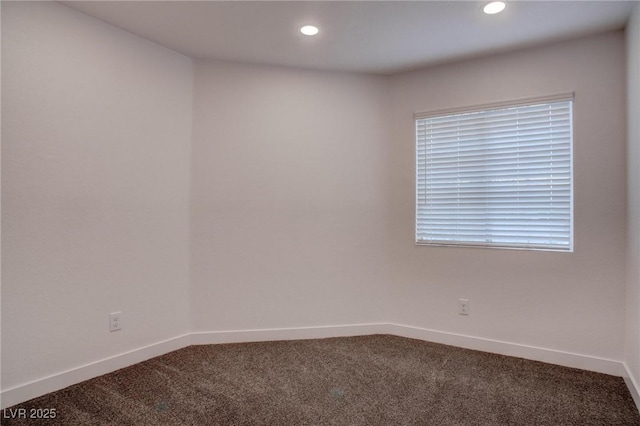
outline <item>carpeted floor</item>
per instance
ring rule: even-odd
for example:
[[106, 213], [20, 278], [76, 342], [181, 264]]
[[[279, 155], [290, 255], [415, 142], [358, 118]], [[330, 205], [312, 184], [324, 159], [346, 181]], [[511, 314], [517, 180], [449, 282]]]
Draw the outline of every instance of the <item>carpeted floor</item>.
[[640, 415], [622, 378], [387, 335], [358, 337], [238, 344], [193, 346], [81, 383], [11, 408], [42, 409], [55, 408], [57, 418], [50, 420], [1, 419], [3, 425], [45, 424], [76, 425], [489, 425], [640, 425]]

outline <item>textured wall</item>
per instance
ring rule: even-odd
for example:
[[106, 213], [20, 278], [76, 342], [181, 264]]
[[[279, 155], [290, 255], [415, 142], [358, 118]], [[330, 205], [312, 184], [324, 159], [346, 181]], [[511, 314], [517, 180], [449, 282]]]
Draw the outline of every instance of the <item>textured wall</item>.
[[[388, 161], [392, 172], [390, 181], [389, 226], [393, 239], [388, 247], [395, 298], [392, 316], [401, 323], [468, 335], [612, 359], [621, 359], [624, 333], [625, 184], [625, 57], [623, 32], [615, 32], [597, 36], [442, 66], [394, 76], [392, 84], [393, 104], [391, 152]], [[413, 246], [414, 168], [413, 113], [553, 94], [575, 92], [574, 119], [575, 252], [569, 253]], [[457, 298], [470, 298], [471, 315], [467, 317], [457, 315]]]
[[[2, 389], [8, 388], [184, 333], [188, 330], [188, 208], [191, 119], [192, 60], [55, 3], [3, 2], [2, 7], [2, 273]], [[112, 334], [108, 330], [108, 312], [123, 311], [124, 330]]]
[[390, 278], [386, 274], [385, 219], [388, 190], [385, 159], [388, 148], [387, 84], [383, 77], [338, 74], [213, 62], [197, 62], [194, 95], [194, 136], [192, 170], [192, 310], [194, 331], [206, 331], [349, 324], [385, 320], [385, 290]]
[[628, 154], [627, 158], [628, 200], [628, 233], [627, 292], [626, 296], [627, 320], [625, 361], [637, 385], [640, 386], [640, 3], [636, 5], [627, 29], [627, 43], [628, 113]]

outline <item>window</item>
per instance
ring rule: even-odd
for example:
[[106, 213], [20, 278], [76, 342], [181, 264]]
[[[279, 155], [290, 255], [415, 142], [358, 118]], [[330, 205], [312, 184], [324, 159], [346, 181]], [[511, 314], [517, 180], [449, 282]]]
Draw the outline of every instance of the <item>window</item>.
[[416, 115], [416, 244], [466, 246], [573, 251], [572, 114], [573, 94], [511, 103]]

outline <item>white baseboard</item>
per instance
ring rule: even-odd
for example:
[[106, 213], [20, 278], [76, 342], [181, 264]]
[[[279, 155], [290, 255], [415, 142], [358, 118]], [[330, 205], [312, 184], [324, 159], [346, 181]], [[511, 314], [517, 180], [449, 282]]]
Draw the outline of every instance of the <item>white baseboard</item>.
[[633, 376], [627, 364], [623, 362], [623, 366], [624, 370], [622, 377], [623, 377], [628, 388], [640, 412], [640, 385]]
[[620, 361], [537, 347], [508, 342], [470, 336], [397, 324], [388, 324], [389, 334], [449, 345], [464, 348], [548, 363], [618, 376], [623, 376], [623, 367]]
[[109, 373], [190, 345], [190, 335], [187, 334], [173, 338], [90, 363], [1, 391], [0, 408], [6, 408], [29, 400], [105, 374]]
[[398, 324], [381, 323], [292, 328], [197, 332], [183, 335], [88, 364], [5, 390], [1, 392], [0, 407], [5, 408], [72, 385], [190, 345], [309, 339], [379, 334], [387, 334], [444, 344], [470, 349], [527, 359], [624, 377], [636, 403], [640, 406], [639, 387], [629, 373], [625, 364], [619, 361], [483, 338], [481, 338]]
[[387, 324], [377, 323], [370, 323], [368, 324], [361, 324], [334, 326], [306, 327], [288, 328], [243, 330], [229, 331], [195, 332], [191, 334], [191, 344], [197, 345], [208, 344], [238, 343], [268, 341], [313, 339], [336, 337], [343, 337], [378, 334], [389, 334]]

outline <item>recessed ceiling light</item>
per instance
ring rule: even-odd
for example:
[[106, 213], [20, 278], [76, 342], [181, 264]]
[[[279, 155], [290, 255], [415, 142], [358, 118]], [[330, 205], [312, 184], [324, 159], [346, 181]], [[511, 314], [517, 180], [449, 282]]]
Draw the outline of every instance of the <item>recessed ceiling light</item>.
[[492, 1], [484, 6], [483, 9], [484, 13], [489, 14], [496, 14], [501, 12], [505, 9], [506, 5], [507, 4], [503, 1]]
[[319, 33], [319, 29], [315, 26], [311, 25], [306, 25], [302, 27], [301, 26], [300, 31], [301, 33], [308, 36], [312, 36], [317, 34]]

